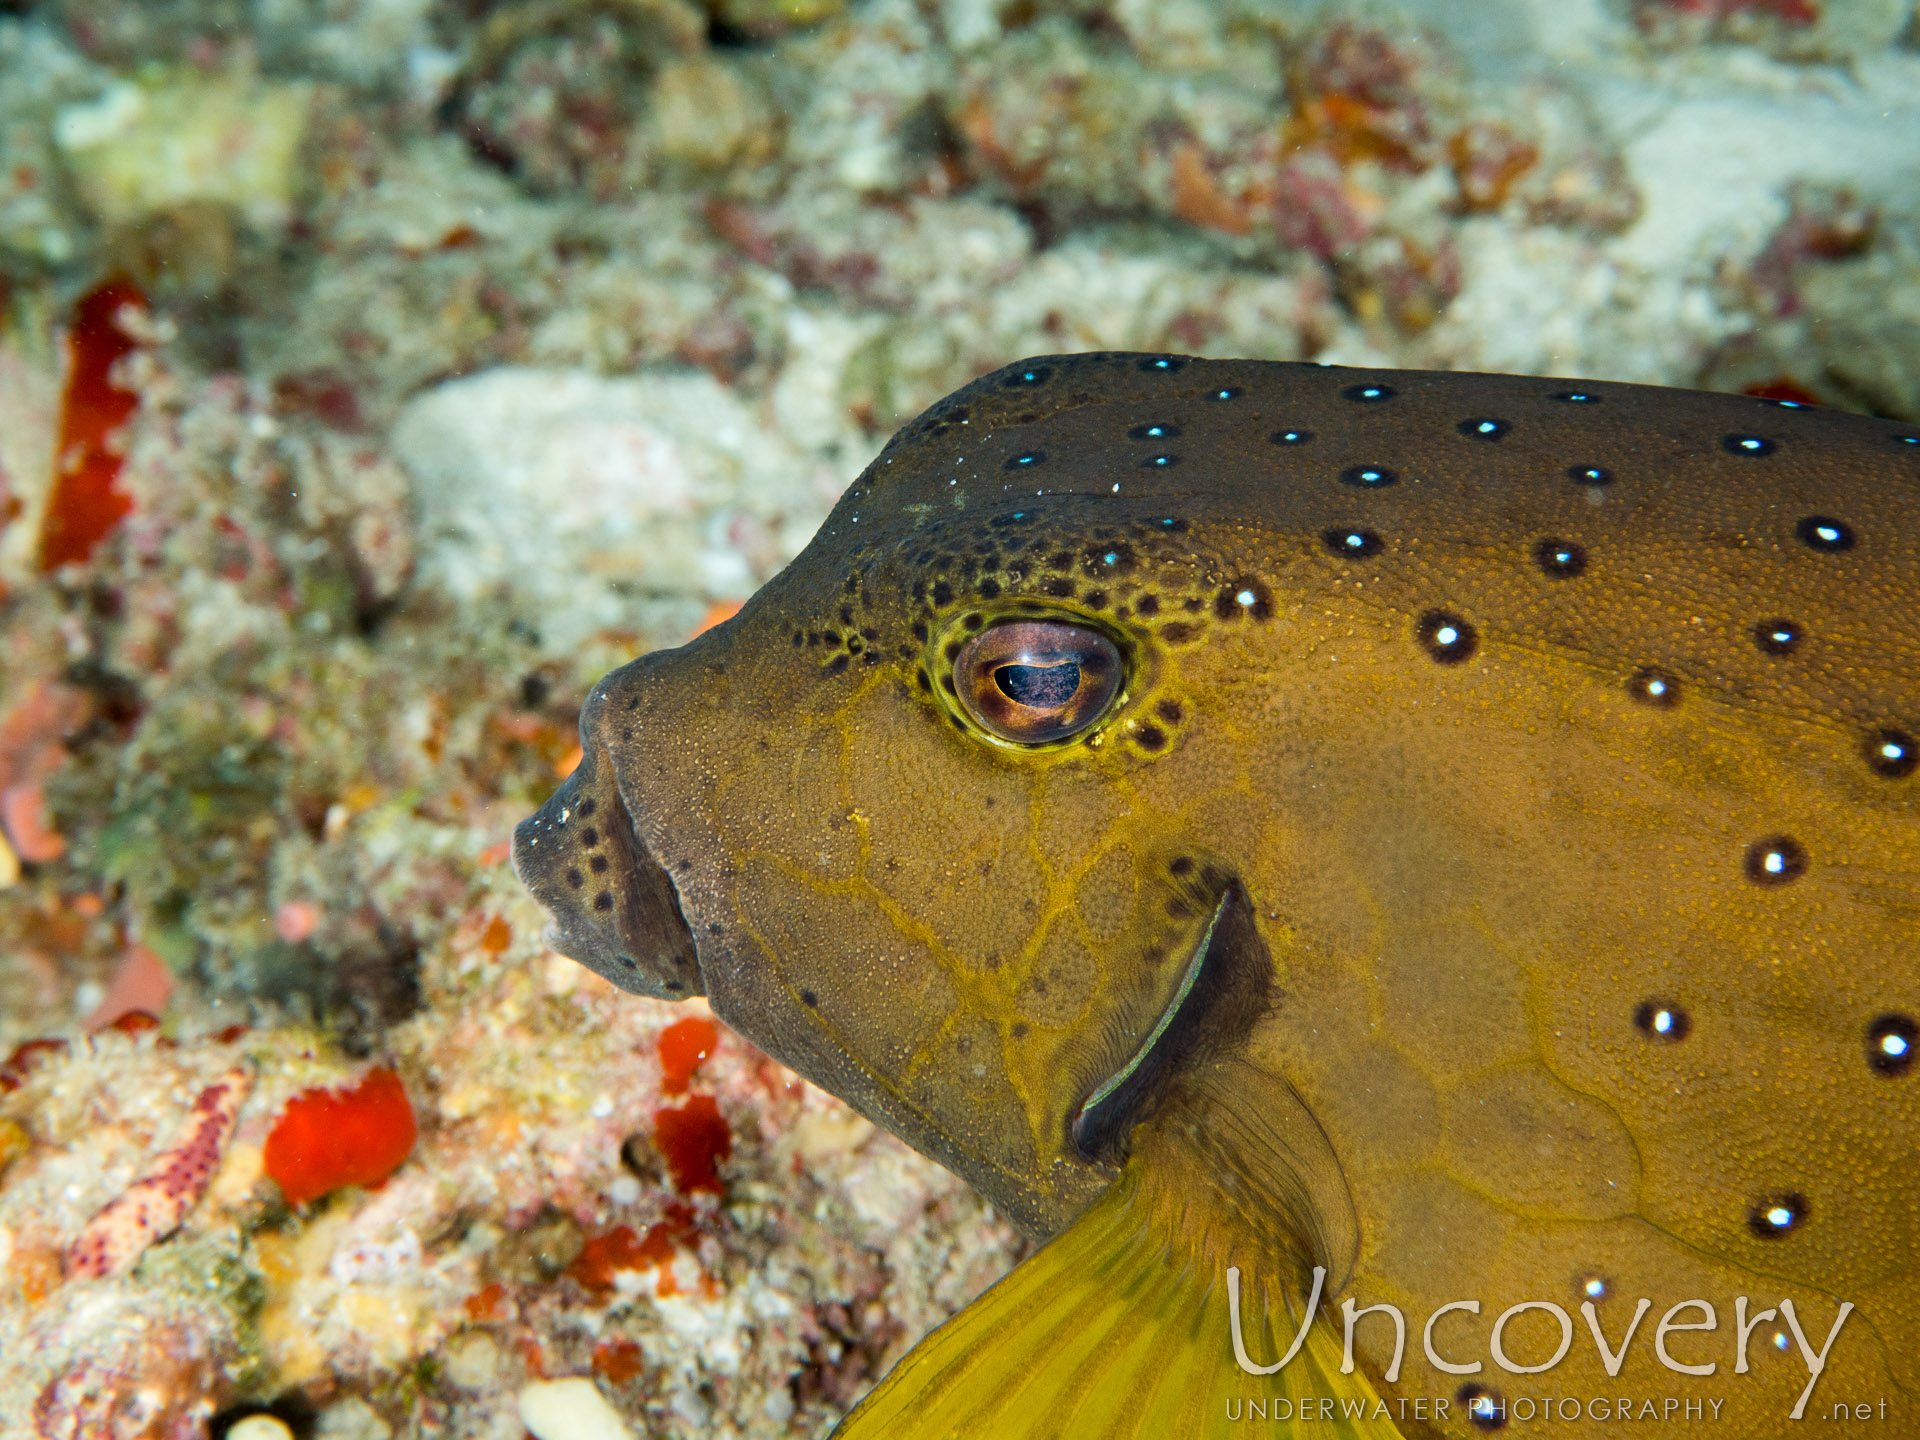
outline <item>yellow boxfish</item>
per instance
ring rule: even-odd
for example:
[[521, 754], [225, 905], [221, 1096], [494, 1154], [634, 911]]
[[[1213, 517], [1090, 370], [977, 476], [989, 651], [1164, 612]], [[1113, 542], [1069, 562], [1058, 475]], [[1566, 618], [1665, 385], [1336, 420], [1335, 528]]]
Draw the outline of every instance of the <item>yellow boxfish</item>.
[[582, 711], [580, 767], [514, 837], [517, 873], [555, 917], [551, 942], [630, 992], [699, 995], [743, 1035], [955, 1172], [1045, 1245], [904, 1359], [842, 1426], [845, 1437], [1407, 1436], [1705, 1434], [1751, 1440], [1837, 1424], [1892, 1438], [1920, 1430], [1920, 429], [1819, 408], [1624, 384], [1099, 353], [1029, 359], [968, 385], [905, 427], [849, 489], [808, 548], [725, 625], [605, 676]]

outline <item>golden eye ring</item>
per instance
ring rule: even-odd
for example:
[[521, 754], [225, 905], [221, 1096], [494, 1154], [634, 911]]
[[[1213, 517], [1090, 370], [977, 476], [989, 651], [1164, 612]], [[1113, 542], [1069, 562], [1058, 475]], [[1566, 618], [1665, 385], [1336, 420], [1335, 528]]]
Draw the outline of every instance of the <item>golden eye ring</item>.
[[1121, 689], [1124, 667], [1119, 650], [1105, 634], [1089, 626], [1053, 620], [1013, 620], [991, 626], [969, 640], [955, 658], [952, 678], [955, 695], [970, 718], [991, 735], [1014, 745], [1041, 745], [1065, 740], [1088, 730], [1102, 718]]

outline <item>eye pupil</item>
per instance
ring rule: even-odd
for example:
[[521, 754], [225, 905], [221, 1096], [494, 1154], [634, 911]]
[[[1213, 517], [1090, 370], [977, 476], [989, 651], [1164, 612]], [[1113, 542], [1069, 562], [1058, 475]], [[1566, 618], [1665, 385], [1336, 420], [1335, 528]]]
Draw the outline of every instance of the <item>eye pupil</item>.
[[1080, 687], [1080, 666], [1071, 660], [1047, 666], [1017, 664], [1001, 666], [993, 672], [996, 686], [1008, 699], [1032, 709], [1048, 710], [1061, 708], [1070, 702]]
[[987, 627], [954, 650], [951, 674], [942, 683], [975, 725], [996, 739], [1024, 746], [1053, 744], [1087, 732], [1100, 720], [1121, 690], [1125, 667], [1121, 653], [1112, 640], [1096, 628], [1062, 619], [1009, 619]]

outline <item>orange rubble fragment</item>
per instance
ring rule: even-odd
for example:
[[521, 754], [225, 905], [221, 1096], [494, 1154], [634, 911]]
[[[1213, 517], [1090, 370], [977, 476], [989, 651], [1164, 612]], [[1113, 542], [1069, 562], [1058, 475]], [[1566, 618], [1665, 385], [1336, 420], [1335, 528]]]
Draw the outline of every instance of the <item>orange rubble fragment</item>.
[[644, 1355], [640, 1346], [632, 1340], [622, 1338], [599, 1343], [595, 1348], [592, 1359], [593, 1369], [612, 1383], [622, 1384], [638, 1376], [644, 1367]]
[[464, 1302], [464, 1308], [470, 1321], [476, 1324], [506, 1319], [506, 1291], [502, 1284], [493, 1281], [467, 1297]]
[[[620, 1225], [586, 1242], [566, 1273], [587, 1289], [602, 1291], [614, 1288], [616, 1273], [669, 1265], [677, 1248], [689, 1242], [694, 1234], [694, 1212], [686, 1205], [674, 1202], [665, 1207], [663, 1219], [650, 1226], [642, 1238], [630, 1226]], [[659, 1283], [660, 1293], [674, 1293], [671, 1278], [663, 1274]]]
[[144, 1014], [152, 1018], [165, 1010], [173, 988], [173, 978], [164, 961], [150, 947], [136, 943], [127, 946], [101, 1001], [83, 1023], [83, 1028], [90, 1032], [109, 1027], [120, 1028], [118, 1020], [131, 1014]]
[[1175, 213], [1188, 223], [1233, 234], [1246, 234], [1252, 227], [1252, 220], [1246, 211], [1224, 194], [1206, 165], [1204, 154], [1198, 145], [1188, 142], [1177, 147], [1172, 154], [1172, 202]]
[[613, 1287], [615, 1274], [620, 1271], [638, 1271], [656, 1262], [645, 1254], [640, 1241], [631, 1227], [622, 1225], [588, 1240], [568, 1268], [567, 1273], [585, 1288], [604, 1291]]
[[706, 1018], [696, 1016], [680, 1020], [664, 1028], [656, 1041], [663, 1074], [662, 1089], [668, 1096], [685, 1093], [692, 1076], [717, 1045], [718, 1033], [716, 1025]]
[[128, 280], [114, 279], [96, 288], [78, 302], [67, 344], [69, 372], [63, 400], [53, 488], [41, 527], [39, 564], [44, 572], [89, 559], [95, 547], [131, 509], [132, 500], [116, 486], [123, 461], [118, 435], [138, 405], [138, 395], [112, 383], [113, 365], [138, 347], [138, 342], [121, 328], [120, 316], [124, 307], [146, 308], [146, 296]]
[[65, 839], [51, 824], [47, 816], [44, 787], [39, 780], [8, 786], [0, 792], [0, 823], [19, 858], [30, 863], [49, 863], [59, 859], [65, 852]]
[[572, 774], [582, 761], [584, 753], [580, 745], [576, 742], [561, 756], [553, 762], [552, 771], [557, 778], [563, 779]]
[[742, 609], [744, 602], [739, 600], [723, 600], [710, 604], [688, 638], [692, 639], [721, 624], [730, 619]]
[[491, 955], [497, 955], [503, 952], [510, 946], [512, 939], [512, 930], [510, 925], [503, 917], [495, 916], [490, 919], [480, 938], [479, 947]]
[[391, 1069], [376, 1066], [355, 1087], [338, 1090], [315, 1088], [291, 1098], [269, 1133], [264, 1152], [265, 1170], [279, 1185], [289, 1204], [302, 1204], [348, 1185], [373, 1186], [386, 1179], [411, 1153], [417, 1134], [415, 1118], [402, 1083]]

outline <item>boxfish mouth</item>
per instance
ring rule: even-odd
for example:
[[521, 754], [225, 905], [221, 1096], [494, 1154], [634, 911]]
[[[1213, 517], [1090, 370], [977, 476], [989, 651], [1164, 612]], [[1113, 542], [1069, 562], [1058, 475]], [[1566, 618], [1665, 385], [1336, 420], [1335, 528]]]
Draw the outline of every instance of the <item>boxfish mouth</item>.
[[545, 938], [550, 947], [582, 963], [624, 991], [675, 1001], [705, 993], [695, 945], [673, 881], [639, 837], [603, 749], [595, 747], [541, 809], [514, 828], [512, 862], [518, 878], [553, 917]]
[[1125, 1158], [1133, 1129], [1151, 1115], [1186, 1070], [1242, 1041], [1268, 1005], [1272, 978], [1271, 958], [1254, 924], [1251, 904], [1239, 880], [1228, 880], [1188, 958], [1177, 987], [1151, 1029], [1126, 1060], [1087, 1094], [1070, 1123], [1071, 1143], [1084, 1159], [1116, 1164]]

